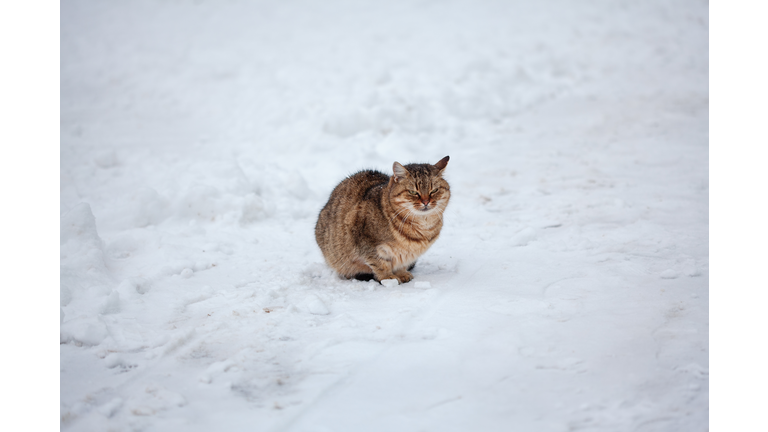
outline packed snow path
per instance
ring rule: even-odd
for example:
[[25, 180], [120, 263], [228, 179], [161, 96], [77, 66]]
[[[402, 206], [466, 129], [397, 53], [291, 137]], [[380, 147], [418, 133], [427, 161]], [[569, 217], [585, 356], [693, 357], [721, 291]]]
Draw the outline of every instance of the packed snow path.
[[[705, 431], [708, 427], [708, 5], [702, 1], [564, 1], [328, 2], [100, 2], [68, 1], [61, 6], [61, 430], [230, 431]], [[441, 238], [417, 263], [414, 282], [389, 288], [376, 283], [339, 280], [324, 263], [313, 234], [315, 219], [333, 187], [348, 174], [365, 167], [389, 171], [393, 162], [434, 162], [450, 154], [446, 176], [453, 190]]]

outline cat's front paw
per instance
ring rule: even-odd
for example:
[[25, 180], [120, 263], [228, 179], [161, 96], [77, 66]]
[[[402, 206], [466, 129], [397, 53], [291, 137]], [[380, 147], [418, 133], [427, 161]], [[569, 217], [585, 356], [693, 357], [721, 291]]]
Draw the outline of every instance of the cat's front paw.
[[412, 280], [413, 276], [410, 272], [406, 271], [400, 271], [395, 273], [396, 276], [398, 280], [401, 284], [406, 283]]

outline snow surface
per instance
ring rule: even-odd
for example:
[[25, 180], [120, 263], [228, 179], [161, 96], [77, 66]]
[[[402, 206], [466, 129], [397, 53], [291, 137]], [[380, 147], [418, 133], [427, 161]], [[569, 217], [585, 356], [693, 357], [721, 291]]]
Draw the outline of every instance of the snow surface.
[[[251, 2], [233, 1], [61, 2], [61, 311], [61, 430], [232, 431], [567, 431], [706, 431], [709, 416], [708, 9], [706, 1], [526, 1]], [[316, 216], [334, 186], [346, 175], [363, 168], [391, 169], [392, 162], [434, 162], [450, 154], [446, 176], [453, 190], [441, 238], [417, 263], [414, 282], [391, 287], [337, 278], [324, 263], [313, 234]]]

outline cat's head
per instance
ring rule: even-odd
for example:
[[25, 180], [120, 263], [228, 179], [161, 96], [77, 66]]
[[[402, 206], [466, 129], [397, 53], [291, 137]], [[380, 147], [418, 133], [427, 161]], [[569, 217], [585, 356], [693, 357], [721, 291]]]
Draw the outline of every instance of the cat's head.
[[397, 162], [393, 163], [393, 176], [391, 181], [392, 187], [390, 191], [391, 202], [397, 208], [411, 210], [417, 215], [427, 216], [437, 211], [442, 212], [448, 203], [450, 196], [450, 188], [446, 180], [441, 177], [449, 160], [449, 155], [434, 164], [409, 164], [404, 166]]

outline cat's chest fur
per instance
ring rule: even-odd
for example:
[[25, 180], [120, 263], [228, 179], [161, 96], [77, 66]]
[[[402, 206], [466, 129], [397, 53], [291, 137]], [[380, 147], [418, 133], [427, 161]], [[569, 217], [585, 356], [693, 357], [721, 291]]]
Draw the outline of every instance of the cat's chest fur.
[[[416, 261], [416, 259], [427, 251], [437, 239], [439, 232], [439, 227], [435, 229], [429, 230], [423, 230], [416, 231], [410, 228], [409, 233], [394, 232], [394, 240], [382, 244], [377, 247], [377, 251], [380, 257], [391, 262], [393, 268], [398, 268], [407, 267]], [[412, 236], [416, 234], [421, 239], [414, 239]]]

